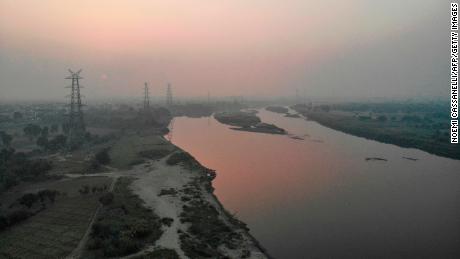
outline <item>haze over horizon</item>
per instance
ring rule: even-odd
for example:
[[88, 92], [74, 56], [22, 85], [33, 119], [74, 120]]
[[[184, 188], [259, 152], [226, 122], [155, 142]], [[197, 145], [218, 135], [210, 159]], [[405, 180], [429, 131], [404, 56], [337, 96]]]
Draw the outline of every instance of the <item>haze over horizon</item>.
[[376, 1], [352, 0], [348, 1], [276, 0], [231, 1], [213, 0], [194, 1], [188, 0], [150, 1], [146, 0], [56, 1], [0, 0], [0, 101], [23, 100], [62, 100], [67, 93], [65, 77], [69, 74], [67, 69], [83, 69], [84, 94], [89, 98], [141, 96], [144, 81], [150, 82], [152, 96], [164, 95], [167, 81], [172, 83], [175, 95], [188, 97], [205, 96], [209, 90], [212, 96], [292, 96], [297, 88], [306, 96], [338, 98], [405, 97], [447, 97], [449, 92], [449, 28], [450, 11], [449, 2], [444, 0]]

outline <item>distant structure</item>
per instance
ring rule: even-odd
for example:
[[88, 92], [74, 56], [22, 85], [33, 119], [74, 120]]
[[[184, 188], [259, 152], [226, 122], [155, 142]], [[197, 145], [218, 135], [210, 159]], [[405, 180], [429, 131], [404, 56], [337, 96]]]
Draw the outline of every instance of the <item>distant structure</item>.
[[80, 76], [81, 68], [78, 72], [74, 72], [69, 69], [70, 75], [64, 79], [72, 80], [71, 86], [65, 87], [71, 89], [70, 97], [69, 112], [68, 130], [69, 128], [69, 141], [74, 141], [78, 139], [85, 134], [85, 127], [82, 108], [83, 106], [81, 99], [80, 89], [83, 87], [79, 83], [79, 79], [84, 79]]
[[149, 89], [147, 82], [145, 82], [144, 91], [144, 105], [143, 103], [144, 110], [148, 110], [150, 106]]
[[173, 96], [172, 92], [171, 85], [169, 82], [167, 86], [166, 97], [166, 104], [167, 106], [171, 106], [173, 103]]
[[295, 90], [295, 102], [296, 104], [300, 104], [301, 100], [300, 97], [299, 90], [297, 87]]

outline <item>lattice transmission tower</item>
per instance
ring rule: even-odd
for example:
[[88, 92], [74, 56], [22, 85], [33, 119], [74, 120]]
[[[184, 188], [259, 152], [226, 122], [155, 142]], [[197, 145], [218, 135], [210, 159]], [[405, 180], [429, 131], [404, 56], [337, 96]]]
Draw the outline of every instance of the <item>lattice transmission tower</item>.
[[81, 70], [74, 72], [69, 69], [70, 75], [64, 79], [72, 80], [71, 86], [65, 87], [71, 89], [70, 97], [69, 112], [69, 119], [68, 123], [70, 140], [73, 141], [76, 137], [84, 135], [85, 131], [85, 126], [82, 107], [84, 106], [82, 103], [82, 96], [79, 89], [83, 88], [79, 83], [79, 79], [84, 79], [80, 76]]
[[169, 82], [167, 86], [166, 97], [166, 104], [167, 106], [171, 106], [173, 103], [173, 97], [171, 85]]
[[144, 91], [144, 110], [148, 110], [150, 106], [149, 89], [147, 82], [145, 82]]

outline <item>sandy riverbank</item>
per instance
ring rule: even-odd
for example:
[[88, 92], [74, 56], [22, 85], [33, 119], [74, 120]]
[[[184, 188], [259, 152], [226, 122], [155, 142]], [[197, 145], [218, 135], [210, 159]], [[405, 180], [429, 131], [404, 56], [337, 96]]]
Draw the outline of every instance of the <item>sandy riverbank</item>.
[[[216, 175], [213, 171], [204, 167], [192, 157], [159, 136], [143, 136], [138, 140], [129, 143], [139, 142], [143, 144], [133, 145], [129, 148], [125, 145], [114, 146], [113, 155], [120, 151], [139, 153], [141, 148], [153, 154], [161, 150], [170, 150], [171, 153], [160, 158], [148, 159], [144, 158], [142, 163], [126, 168], [112, 168], [109, 172], [96, 175], [103, 175], [114, 178], [129, 177], [133, 179], [129, 186], [130, 190], [144, 202], [144, 206], [152, 210], [155, 215], [162, 219], [167, 219], [171, 223], [162, 225], [162, 234], [160, 238], [140, 251], [124, 258], [140, 258], [144, 255], [164, 248], [176, 251], [179, 258], [268, 258], [258, 243], [250, 234], [245, 224], [235, 218], [225, 210], [213, 193], [212, 181]], [[181, 159], [171, 162], [171, 156], [182, 154]], [[129, 160], [137, 160], [138, 158], [133, 157]], [[127, 159], [126, 163], [131, 163]]]
[[[231, 258], [267, 258], [242, 224], [235, 224], [235, 220], [225, 211], [211, 191], [207, 187], [211, 184], [212, 177], [204, 167], [190, 169], [182, 164], [171, 166], [166, 163], [165, 159], [149, 161], [134, 168], [125, 173], [136, 178], [131, 186], [133, 193], [138, 195], [144, 201], [146, 206], [154, 210], [160, 217], [173, 219], [172, 223], [164, 232], [160, 239], [156, 242], [155, 246], [173, 249], [179, 254], [180, 258], [187, 258], [194, 253], [208, 253], [211, 257], [218, 256], [227, 256]], [[217, 220], [224, 226], [229, 228], [223, 232], [207, 233], [208, 229], [194, 230], [198, 227], [206, 227], [207, 221], [214, 215], [203, 215], [203, 218], [189, 222], [186, 215], [192, 213], [194, 201], [215, 208]], [[204, 243], [211, 236], [221, 242], [212, 249], [212, 245]], [[193, 239], [195, 246], [181, 244], [185, 239]]]

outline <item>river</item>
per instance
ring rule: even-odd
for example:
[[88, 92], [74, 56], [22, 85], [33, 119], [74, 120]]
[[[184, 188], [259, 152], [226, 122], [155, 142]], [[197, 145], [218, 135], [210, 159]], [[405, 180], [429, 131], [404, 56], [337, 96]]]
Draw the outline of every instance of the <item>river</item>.
[[[291, 258], [460, 258], [460, 161], [435, 156], [419, 150], [403, 148], [357, 137], [333, 130], [302, 118], [290, 118], [261, 109], [259, 115], [263, 122], [272, 123], [305, 140], [294, 139], [287, 136], [235, 131], [210, 117], [202, 118], [179, 117], [174, 119], [171, 141], [191, 154], [205, 166], [217, 170], [217, 176], [213, 183], [216, 195], [226, 208], [249, 226], [251, 233], [274, 258]], [[366, 161], [365, 157], [382, 157], [389, 161]], [[415, 161], [402, 158], [409, 157], [419, 159]]]

